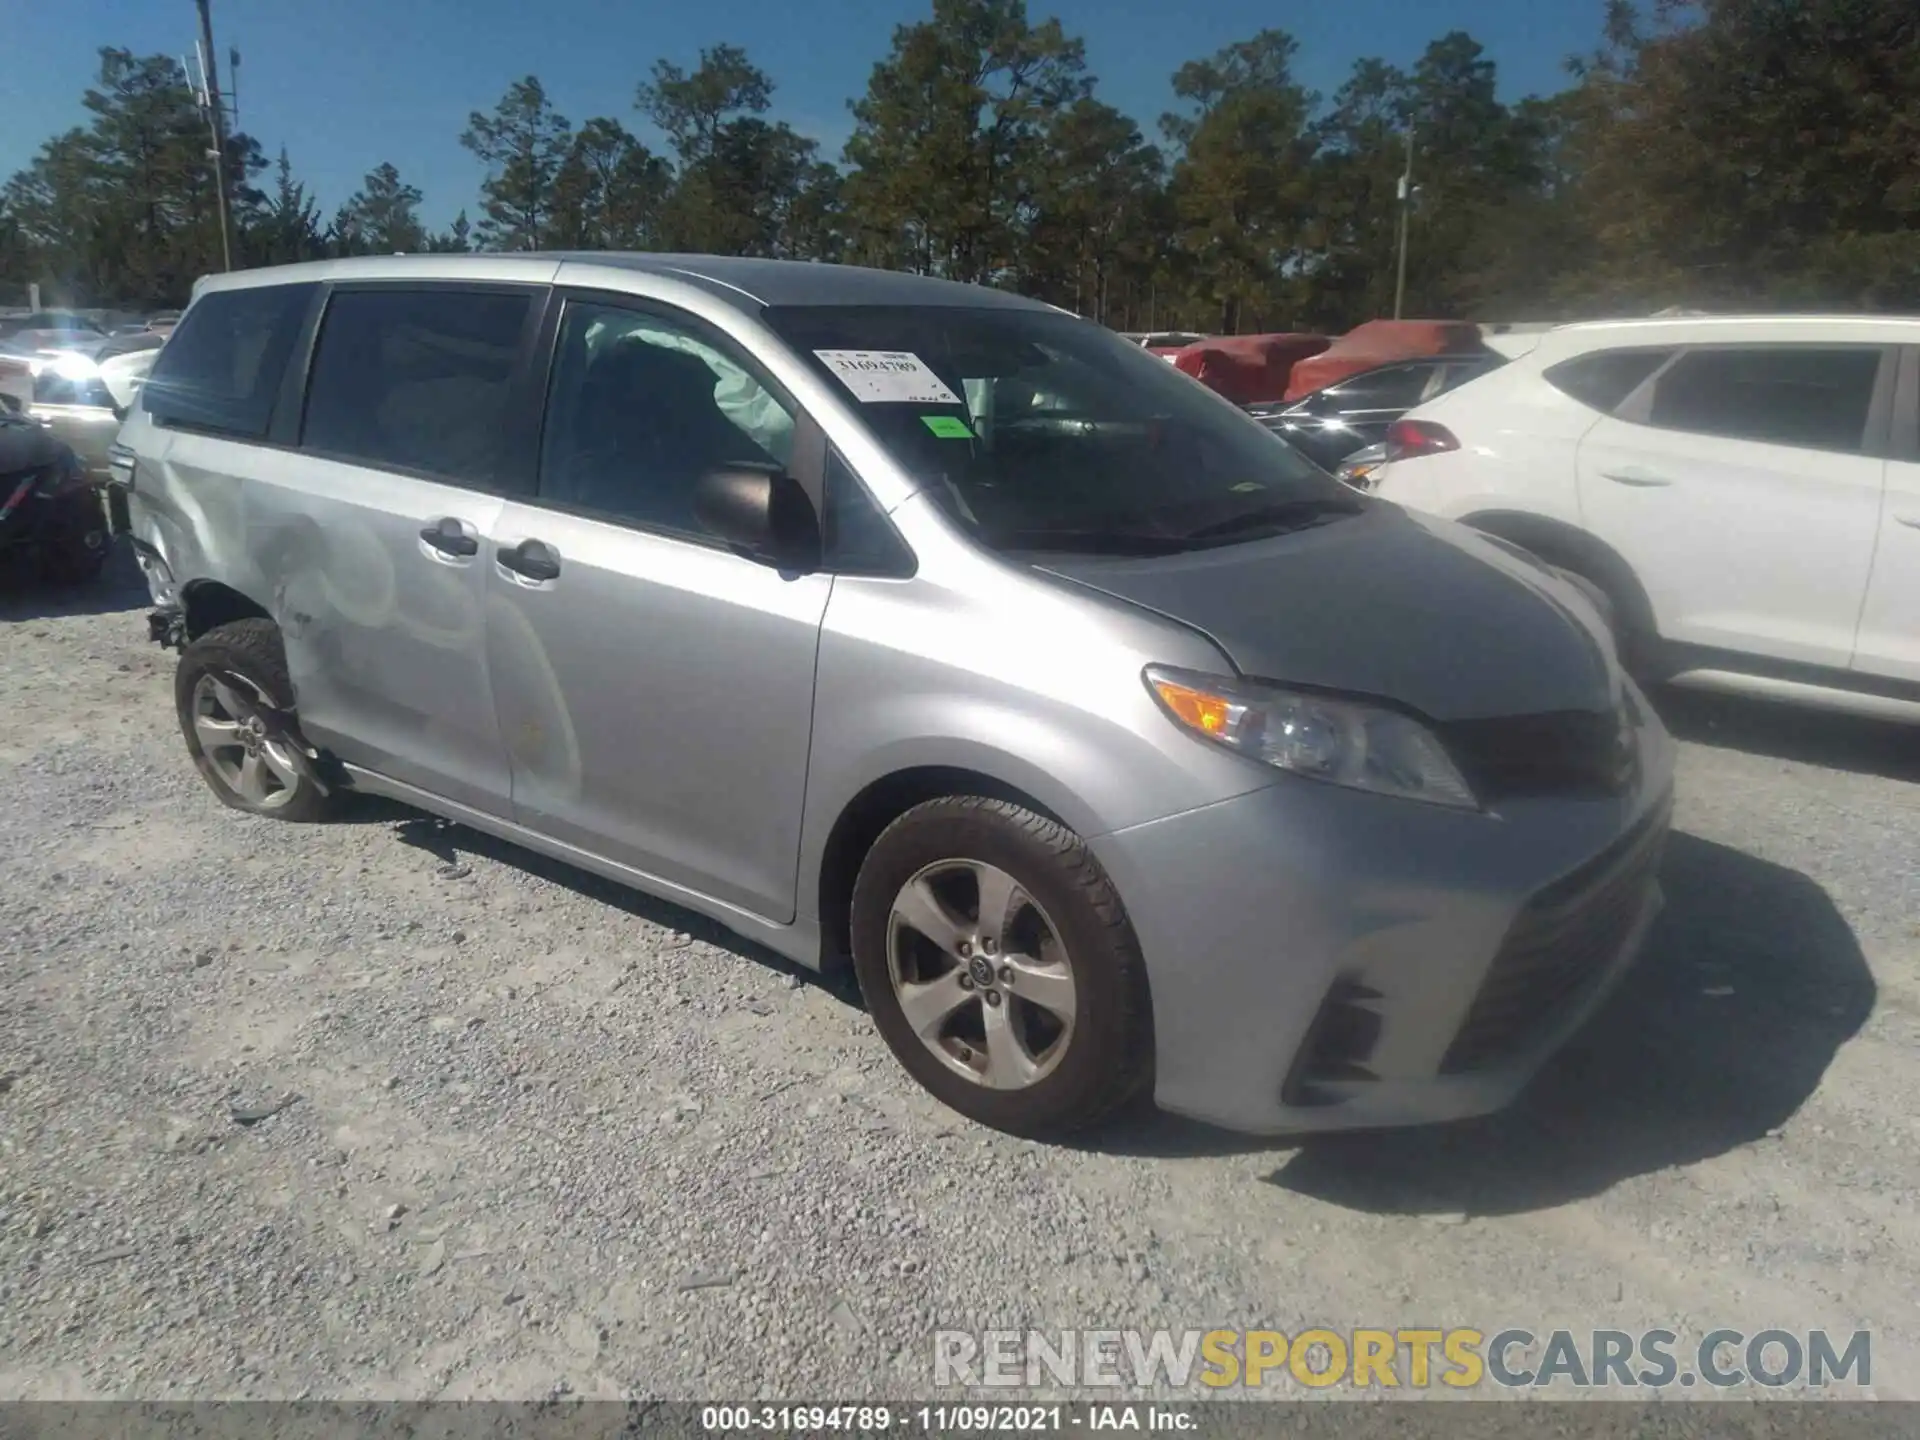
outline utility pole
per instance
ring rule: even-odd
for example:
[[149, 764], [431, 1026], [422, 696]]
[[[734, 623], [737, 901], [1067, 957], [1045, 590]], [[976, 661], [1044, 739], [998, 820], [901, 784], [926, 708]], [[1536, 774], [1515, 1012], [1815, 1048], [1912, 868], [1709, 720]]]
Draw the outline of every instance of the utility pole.
[[1399, 219], [1396, 290], [1394, 306], [1394, 319], [1402, 319], [1405, 296], [1410, 217], [1413, 200], [1413, 167], [1415, 144], [1415, 130], [1413, 121], [1409, 119], [1406, 135], [1406, 153], [1405, 168], [1398, 187]]
[[210, 0], [196, 0], [200, 31], [200, 59], [203, 79], [202, 100], [208, 118], [212, 140], [210, 156], [213, 161], [221, 236], [223, 271], [233, 270], [231, 222], [225, 168], [225, 115], [219, 86], [217, 52], [214, 47], [210, 15]]

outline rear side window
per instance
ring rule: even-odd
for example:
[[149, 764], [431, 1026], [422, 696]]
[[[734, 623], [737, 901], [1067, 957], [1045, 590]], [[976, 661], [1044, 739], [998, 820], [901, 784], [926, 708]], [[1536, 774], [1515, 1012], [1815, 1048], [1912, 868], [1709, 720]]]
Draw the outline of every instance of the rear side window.
[[1562, 362], [1545, 370], [1542, 377], [1568, 396], [1593, 409], [1612, 413], [1674, 353], [1671, 349], [1624, 349], [1597, 352]]
[[265, 436], [288, 360], [317, 286], [302, 284], [222, 290], [206, 294], [193, 304], [161, 351], [140, 396], [143, 408], [161, 423], [246, 439]]
[[1758, 347], [1690, 351], [1662, 375], [1656, 387], [1648, 420], [1656, 427], [1820, 450], [1854, 453], [1861, 452], [1882, 354], [1875, 348]]
[[413, 289], [337, 290], [328, 302], [309, 376], [301, 448], [330, 456], [434, 476], [485, 489], [500, 476], [512, 379], [532, 301], [528, 293], [445, 288]]

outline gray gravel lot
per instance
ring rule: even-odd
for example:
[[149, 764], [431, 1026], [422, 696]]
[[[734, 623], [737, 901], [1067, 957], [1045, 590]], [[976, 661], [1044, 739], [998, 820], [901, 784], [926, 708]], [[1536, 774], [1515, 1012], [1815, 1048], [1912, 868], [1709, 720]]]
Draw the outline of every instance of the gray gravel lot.
[[[125, 572], [86, 596], [0, 599], [0, 1397], [907, 1397], [929, 1394], [935, 1328], [1397, 1326], [1874, 1329], [1874, 1391], [1920, 1398], [1920, 736], [1701, 699], [1668, 704], [1685, 744], [1667, 909], [1645, 961], [1611, 1006], [1507, 1116], [1441, 1130], [1336, 1138], [1303, 1147], [1243, 1139], [1151, 1115], [1132, 1115], [1074, 1147], [1037, 1146], [971, 1127], [912, 1088], [845, 989], [807, 979], [692, 916], [461, 830], [370, 803], [342, 823], [306, 828], [244, 818], [219, 806], [189, 765], [170, 708], [172, 658], [144, 640], [144, 599]], [[233, 1113], [290, 1097], [294, 1103], [248, 1125]]]

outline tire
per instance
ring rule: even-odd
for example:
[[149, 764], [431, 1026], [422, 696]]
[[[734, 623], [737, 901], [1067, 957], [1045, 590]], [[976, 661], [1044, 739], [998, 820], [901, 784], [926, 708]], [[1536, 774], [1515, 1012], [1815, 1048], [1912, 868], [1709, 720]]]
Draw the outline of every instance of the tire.
[[[294, 716], [294, 700], [280, 633], [271, 620], [246, 618], [213, 628], [184, 647], [174, 678], [177, 714], [190, 755], [208, 785], [224, 804], [246, 813], [297, 822], [317, 821], [331, 813], [332, 801], [292, 752], [307, 753]], [[232, 737], [230, 744], [210, 744], [212, 737]]]
[[[866, 855], [854, 888], [850, 925], [854, 966], [876, 1026], [908, 1073], [951, 1109], [995, 1129], [1033, 1138], [1055, 1136], [1088, 1127], [1139, 1096], [1152, 1080], [1151, 1020], [1144, 966], [1132, 928], [1111, 882], [1080, 838], [1060, 825], [1008, 801], [955, 796], [924, 802], [889, 824]], [[1011, 894], [999, 924], [978, 922], [981, 896]], [[944, 944], [927, 933], [945, 929]]]
[[41, 574], [46, 581], [58, 585], [78, 585], [88, 583], [97, 577], [104, 567], [111, 550], [111, 538], [106, 531], [104, 520], [96, 517], [91, 523], [64, 523], [56, 527], [42, 542], [40, 561]]

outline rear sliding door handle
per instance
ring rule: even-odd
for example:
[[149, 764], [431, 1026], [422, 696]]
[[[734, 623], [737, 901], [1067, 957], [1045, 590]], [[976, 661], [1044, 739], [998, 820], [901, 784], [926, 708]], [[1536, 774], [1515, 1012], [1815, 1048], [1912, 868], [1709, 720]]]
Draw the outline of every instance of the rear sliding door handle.
[[1615, 483], [1636, 488], [1663, 488], [1671, 485], [1672, 481], [1665, 477], [1636, 466], [1630, 466], [1615, 470], [1602, 472], [1604, 478]]
[[1920, 529], [1920, 515], [1896, 515], [1896, 523], [1908, 528]]
[[548, 546], [538, 540], [528, 539], [515, 546], [501, 548], [496, 555], [498, 563], [504, 568], [529, 580], [548, 581], [557, 578], [561, 569], [558, 557]]

